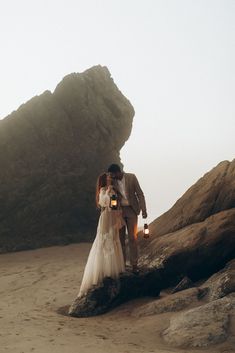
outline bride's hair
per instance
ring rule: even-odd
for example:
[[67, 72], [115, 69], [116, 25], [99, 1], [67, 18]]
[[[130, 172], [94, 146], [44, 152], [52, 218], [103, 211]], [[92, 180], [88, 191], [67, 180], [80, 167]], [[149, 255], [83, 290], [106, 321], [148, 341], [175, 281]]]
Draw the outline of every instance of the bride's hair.
[[99, 203], [99, 195], [101, 187], [105, 187], [107, 184], [107, 175], [108, 174], [105, 173], [101, 174], [98, 178], [96, 186], [96, 205], [99, 209], [100, 208]]

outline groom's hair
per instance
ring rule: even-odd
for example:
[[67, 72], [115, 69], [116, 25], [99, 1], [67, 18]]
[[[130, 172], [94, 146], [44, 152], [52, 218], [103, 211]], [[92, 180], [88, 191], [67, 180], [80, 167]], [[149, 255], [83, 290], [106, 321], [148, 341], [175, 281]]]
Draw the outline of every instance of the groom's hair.
[[110, 173], [114, 173], [121, 172], [121, 169], [119, 165], [115, 164], [111, 164], [108, 168], [108, 172]]

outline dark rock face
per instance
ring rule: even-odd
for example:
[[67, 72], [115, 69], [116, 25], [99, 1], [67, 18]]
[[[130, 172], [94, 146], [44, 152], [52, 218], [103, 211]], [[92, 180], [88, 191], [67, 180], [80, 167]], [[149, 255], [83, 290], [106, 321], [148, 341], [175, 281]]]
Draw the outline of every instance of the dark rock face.
[[192, 280], [196, 280], [207, 277], [221, 269], [225, 264], [235, 256], [235, 159], [231, 163], [227, 162], [223, 162], [209, 172], [187, 191], [171, 209], [153, 222], [150, 226], [151, 236], [148, 241], [140, 240], [140, 247], [141, 251], [140, 264], [146, 266], [150, 266], [155, 269], [162, 268], [170, 275], [174, 274], [177, 275], [187, 276]]
[[33, 98], [0, 122], [0, 252], [4, 252], [79, 241], [90, 240], [94, 237], [98, 213], [95, 204], [95, 187], [97, 176], [106, 169], [109, 164], [113, 162], [120, 163], [119, 151], [130, 135], [134, 113], [133, 108], [114, 83], [106, 67], [96, 66], [80, 74], [74, 73], [67, 76], [60, 82], [53, 93], [47, 91], [40, 95]]

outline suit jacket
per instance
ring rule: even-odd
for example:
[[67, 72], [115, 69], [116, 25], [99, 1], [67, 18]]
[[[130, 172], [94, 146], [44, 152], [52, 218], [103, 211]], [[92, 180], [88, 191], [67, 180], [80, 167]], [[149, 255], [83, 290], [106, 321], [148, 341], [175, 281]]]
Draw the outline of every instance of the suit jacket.
[[130, 205], [133, 209], [136, 214], [139, 215], [141, 210], [143, 211], [141, 212], [146, 212], [146, 204], [144, 194], [135, 175], [136, 174], [128, 173], [124, 173], [125, 179], [125, 183], [126, 195], [128, 199]]

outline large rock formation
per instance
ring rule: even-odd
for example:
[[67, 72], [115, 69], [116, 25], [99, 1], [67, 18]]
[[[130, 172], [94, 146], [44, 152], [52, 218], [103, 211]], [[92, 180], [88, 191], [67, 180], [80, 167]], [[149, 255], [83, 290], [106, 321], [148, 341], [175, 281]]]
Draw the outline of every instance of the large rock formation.
[[185, 275], [194, 280], [196, 280], [210, 275], [222, 268], [235, 254], [235, 159], [231, 162], [222, 162], [203, 177], [186, 192], [176, 203], [171, 209], [153, 222], [150, 226], [150, 230], [151, 236], [148, 241], [140, 240], [141, 255], [140, 264], [157, 269], [162, 268], [171, 276], [180, 274]]
[[130, 135], [134, 113], [133, 108], [114, 83], [106, 67], [96, 66], [82, 73], [74, 73], [67, 76], [60, 82], [53, 93], [47, 91], [40, 95], [33, 98], [0, 122], [0, 252], [11, 251], [55, 244], [63, 244], [75, 241], [90, 240], [94, 237], [97, 215], [94, 199], [95, 187], [97, 175], [104, 171], [110, 163], [115, 162], [120, 163], [119, 152], [121, 148]]
[[206, 218], [219, 212], [233, 208], [235, 208], [235, 158], [232, 162], [224, 161], [220, 163], [196, 182], [193, 186], [189, 188], [181, 198], [176, 202], [174, 206], [165, 213], [156, 219], [151, 225], [152, 234], [156, 237], [176, 231], [194, 223], [203, 222]]
[[142, 255], [140, 259], [140, 264], [149, 266], [156, 270], [163, 268], [167, 276], [176, 276], [180, 275], [187, 276], [194, 281], [209, 276], [222, 268], [228, 261], [234, 257], [235, 251], [235, 208], [230, 210], [220, 212], [217, 214], [207, 218], [205, 221], [188, 226], [179, 230], [151, 240], [142, 250]]

